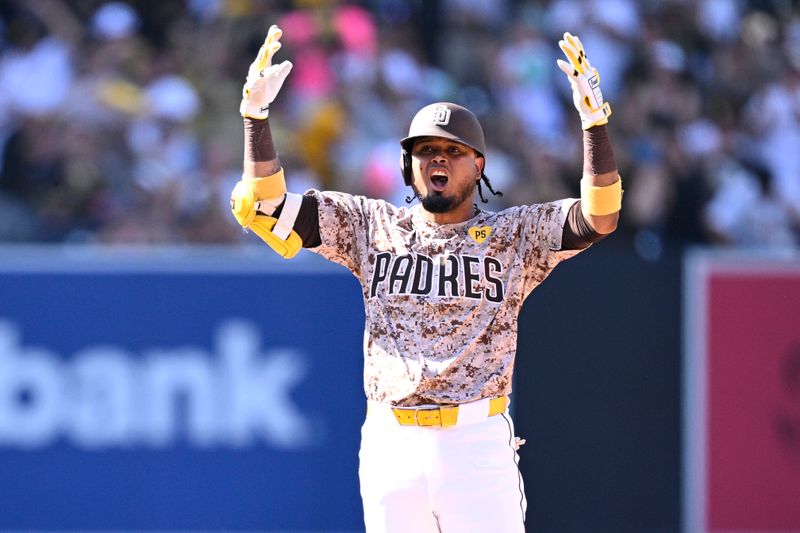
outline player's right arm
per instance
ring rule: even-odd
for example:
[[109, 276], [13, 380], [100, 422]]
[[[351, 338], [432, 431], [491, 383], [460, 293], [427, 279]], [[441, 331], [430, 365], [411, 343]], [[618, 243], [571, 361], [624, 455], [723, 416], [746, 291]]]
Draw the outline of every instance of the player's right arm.
[[293, 66], [289, 60], [273, 65], [272, 58], [281, 46], [282, 30], [273, 25], [250, 68], [244, 85], [240, 110], [244, 123], [244, 147], [243, 176], [233, 189], [231, 196], [231, 208], [234, 216], [241, 226], [252, 231], [284, 258], [293, 258], [302, 246], [311, 247], [319, 244], [318, 206], [315, 197], [291, 193], [287, 191], [284, 175], [273, 141], [269, 124], [269, 106], [275, 99]]

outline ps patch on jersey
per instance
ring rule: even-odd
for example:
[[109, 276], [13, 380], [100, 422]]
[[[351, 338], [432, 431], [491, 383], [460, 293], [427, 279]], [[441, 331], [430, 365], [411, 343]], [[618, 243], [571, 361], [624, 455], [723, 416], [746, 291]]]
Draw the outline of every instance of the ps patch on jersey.
[[486, 239], [490, 237], [493, 231], [491, 226], [474, 226], [469, 228], [468, 233], [471, 238], [478, 243], [483, 243]]
[[560, 250], [565, 217], [574, 200], [508, 208], [498, 213], [479, 211], [469, 221], [453, 224], [436, 224], [427, 219], [421, 206], [397, 207], [386, 202], [343, 193], [311, 191], [318, 198], [321, 244], [312, 250], [352, 271], [362, 286], [365, 308], [364, 363], [364, 391], [369, 400], [402, 406], [462, 403], [510, 393], [517, 342], [517, 316], [527, 295], [542, 282], [559, 262], [576, 254], [578, 250]]

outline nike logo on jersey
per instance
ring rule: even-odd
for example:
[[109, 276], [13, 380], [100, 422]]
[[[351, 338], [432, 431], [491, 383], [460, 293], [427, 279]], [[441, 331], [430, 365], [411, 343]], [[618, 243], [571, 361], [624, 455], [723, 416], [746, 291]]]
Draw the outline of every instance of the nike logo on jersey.
[[489, 256], [480, 257], [454, 254], [438, 256], [433, 258], [420, 254], [395, 256], [389, 252], [376, 253], [370, 288], [369, 299], [380, 293], [384, 295], [432, 295], [440, 297], [460, 297], [479, 300], [484, 299], [494, 303], [500, 303], [504, 300], [503, 266], [499, 260]]

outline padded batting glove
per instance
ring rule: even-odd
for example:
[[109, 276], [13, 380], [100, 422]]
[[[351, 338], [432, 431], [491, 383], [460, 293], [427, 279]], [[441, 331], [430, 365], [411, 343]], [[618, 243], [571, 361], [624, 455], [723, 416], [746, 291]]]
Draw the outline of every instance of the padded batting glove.
[[268, 34], [256, 58], [250, 66], [245, 84], [243, 88], [243, 96], [240, 106], [240, 112], [243, 117], [263, 120], [267, 118], [269, 113], [269, 106], [275, 99], [285, 80], [292, 68], [292, 63], [288, 60], [276, 65], [272, 65], [272, 58], [281, 47], [280, 39], [282, 35], [282, 30], [274, 25], [269, 28]]
[[567, 32], [563, 36], [563, 40], [559, 40], [559, 46], [566, 56], [569, 62], [558, 59], [556, 65], [568, 76], [573, 92], [573, 102], [580, 115], [582, 125], [582, 129], [586, 130], [594, 126], [608, 124], [608, 118], [611, 114], [610, 103], [604, 102], [600, 87], [600, 78], [597, 70], [590, 65], [582, 44], [578, 38]]

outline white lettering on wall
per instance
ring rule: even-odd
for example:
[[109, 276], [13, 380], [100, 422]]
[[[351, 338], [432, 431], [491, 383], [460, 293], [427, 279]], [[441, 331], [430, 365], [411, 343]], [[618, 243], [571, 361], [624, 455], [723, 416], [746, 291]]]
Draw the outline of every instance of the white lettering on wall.
[[181, 440], [198, 447], [245, 447], [261, 443], [284, 449], [300, 448], [312, 442], [310, 421], [293, 402], [290, 393], [308, 374], [308, 359], [296, 350], [287, 348], [262, 351], [258, 327], [244, 320], [229, 320], [217, 328], [214, 354], [196, 347], [152, 348], [139, 355], [132, 354], [118, 346], [93, 346], [82, 349], [67, 360], [45, 349], [23, 346], [18, 326], [0, 319], [0, 445], [31, 449], [47, 446], [62, 438], [77, 447], [88, 449], [142, 446], [157, 448], [170, 446]]

